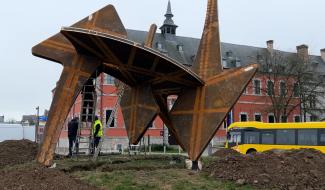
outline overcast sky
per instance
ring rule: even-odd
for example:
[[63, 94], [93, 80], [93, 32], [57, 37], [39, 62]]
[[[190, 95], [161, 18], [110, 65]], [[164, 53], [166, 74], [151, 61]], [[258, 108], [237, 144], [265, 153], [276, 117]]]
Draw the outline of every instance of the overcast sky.
[[[36, 44], [58, 32], [62, 26], [68, 26], [108, 4], [114, 4], [126, 28], [141, 30], [148, 30], [151, 23], [156, 23], [159, 27], [163, 22], [168, 0], [90, 0], [86, 1], [76, 0], [31, 0], [27, 1], [15, 0], [1, 2], [0, 11], [1, 24], [0, 37], [0, 84], [1, 88], [0, 99], [0, 115], [5, 115], [6, 120], [13, 118], [20, 121], [22, 114], [34, 114], [36, 106], [40, 106], [42, 112], [50, 106], [52, 96], [51, 91], [59, 78], [62, 67], [58, 64], [32, 56], [31, 49]], [[324, 16], [325, 0], [219, 0], [219, 10], [221, 30], [221, 40], [225, 42], [253, 46], [264, 47], [267, 40], [275, 40], [275, 48], [287, 51], [296, 51], [296, 46], [302, 44], [309, 45], [311, 54], [319, 55], [320, 49], [325, 48], [325, 27]], [[171, 0], [175, 23], [180, 27], [176, 30], [178, 35], [200, 38], [202, 32], [207, 0]]]

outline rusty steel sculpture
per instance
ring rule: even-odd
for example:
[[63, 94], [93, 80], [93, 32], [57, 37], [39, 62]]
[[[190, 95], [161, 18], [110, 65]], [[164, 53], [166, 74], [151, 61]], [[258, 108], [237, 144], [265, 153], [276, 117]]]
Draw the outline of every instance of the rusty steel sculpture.
[[[51, 164], [56, 145], [62, 128], [69, 111], [85, 82], [94, 75], [104, 72], [120, 80], [128, 86], [121, 102], [121, 106], [125, 124], [130, 143], [137, 144], [146, 131], [149, 125], [158, 114], [160, 116], [181, 147], [188, 152], [189, 157], [195, 164], [232, 107], [236, 102], [247, 85], [259, 67], [255, 64], [232, 69], [223, 70], [221, 59], [217, 0], [208, 0], [208, 7], [203, 34], [193, 67], [189, 68], [151, 48], [157, 27], [155, 24], [151, 26], [145, 41], [141, 44], [128, 40], [127, 33], [114, 7], [109, 5], [78, 22], [70, 27], [63, 27], [59, 33], [32, 48], [33, 55], [63, 64], [63, 70], [55, 92], [50, 110], [44, 139], [37, 157], [37, 161], [47, 166]], [[178, 95], [178, 98], [170, 112], [167, 107], [167, 99], [168, 95]]]

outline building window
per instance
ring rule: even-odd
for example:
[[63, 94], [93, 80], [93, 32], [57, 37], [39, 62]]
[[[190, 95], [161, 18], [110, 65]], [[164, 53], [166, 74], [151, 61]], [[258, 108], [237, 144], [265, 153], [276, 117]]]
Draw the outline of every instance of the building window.
[[261, 93], [261, 81], [260, 80], [256, 80], [256, 78], [253, 82], [254, 90], [254, 94], [256, 95], [260, 95]]
[[268, 117], [268, 122], [271, 123], [275, 123], [275, 118], [273, 114], [269, 114]]
[[298, 130], [298, 145], [317, 145], [317, 130], [315, 129], [307, 129], [302, 130]]
[[299, 115], [295, 115], [297, 116], [294, 116], [294, 122], [301, 122], [301, 119]]
[[154, 128], [154, 122], [150, 122], [152, 123], [149, 123], [148, 128]]
[[286, 123], [287, 121], [287, 116], [281, 115], [280, 119], [282, 120], [279, 120], [283, 123]]
[[248, 92], [247, 91], [247, 87], [246, 87], [243, 92], [243, 94], [247, 94]]
[[223, 129], [227, 129], [227, 122], [225, 120], [223, 123]]
[[176, 34], [176, 32], [174, 28], [171, 30], [172, 35], [173, 34]]
[[294, 84], [293, 93], [294, 98], [295, 97], [299, 97], [299, 87], [298, 83], [296, 83]]
[[316, 108], [316, 95], [312, 94], [311, 96], [310, 94], [310, 99], [309, 104], [310, 102], [310, 108]]
[[157, 42], [157, 49], [162, 50], [163, 48], [162, 49], [162, 44], [159, 42]]
[[179, 52], [183, 52], [183, 45], [177, 45], [177, 48]]
[[172, 32], [171, 31], [170, 28], [167, 28], [167, 32], [168, 34]]
[[243, 122], [248, 121], [248, 118], [247, 113], [241, 113], [240, 116], [240, 121]]
[[226, 59], [222, 59], [222, 64], [224, 68], [228, 68], [227, 61]]
[[[107, 110], [106, 111], [106, 127], [108, 123], [108, 121], [111, 115], [113, 110], [109, 109]], [[114, 126], [115, 128], [115, 116], [113, 116], [113, 119], [109, 127], [113, 128]]]
[[280, 92], [280, 96], [284, 97], [285, 95], [286, 97], [286, 83], [283, 81], [281, 81], [279, 86], [280, 90], [279, 88]]
[[313, 121], [318, 121], [318, 117], [315, 115], [311, 115], [310, 117], [310, 121], [315, 122]]
[[274, 82], [269, 80], [268, 82], [267, 80], [267, 95], [270, 96], [274, 95]]
[[106, 74], [105, 84], [112, 85], [114, 85], [114, 79], [115, 81], [114, 77], [111, 76]]
[[295, 143], [295, 130], [277, 130], [276, 133], [276, 144], [285, 145], [294, 145]]
[[259, 113], [255, 113], [254, 116], [255, 121], [261, 122], [262, 121], [261, 114]]

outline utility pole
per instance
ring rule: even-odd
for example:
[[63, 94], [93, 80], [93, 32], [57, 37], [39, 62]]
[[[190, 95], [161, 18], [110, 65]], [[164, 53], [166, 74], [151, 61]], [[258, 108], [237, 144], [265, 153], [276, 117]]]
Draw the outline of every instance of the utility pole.
[[37, 115], [37, 119], [35, 127], [35, 142], [38, 143], [38, 136], [39, 122], [39, 106], [36, 107], [37, 113], [36, 117]]

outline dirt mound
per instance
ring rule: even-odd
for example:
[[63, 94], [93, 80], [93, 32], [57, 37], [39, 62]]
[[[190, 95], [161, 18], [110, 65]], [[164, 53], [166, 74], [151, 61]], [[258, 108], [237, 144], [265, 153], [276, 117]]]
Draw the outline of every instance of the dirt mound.
[[240, 155], [240, 153], [232, 149], [223, 148], [215, 152], [212, 156], [218, 157], [222, 157], [231, 156]]
[[30, 165], [23, 168], [12, 169], [8, 169], [0, 170], [0, 185], [1, 189], [12, 190], [33, 190], [37, 189], [42, 190], [57, 190], [61, 189], [78, 190], [86, 190], [99, 189], [95, 187], [87, 184], [70, 176], [59, 170], [55, 169], [51, 169], [40, 166]]
[[274, 151], [269, 151], [265, 153], [257, 153], [253, 155], [226, 154], [216, 153], [217, 159], [206, 167], [207, 172], [212, 176], [223, 179], [235, 181], [238, 184], [251, 184], [258, 187], [267, 188], [290, 189], [325, 189], [325, 155], [316, 150], [308, 149], [302, 149], [300, 150], [295, 150], [282, 152]]
[[38, 150], [38, 145], [35, 143], [31, 141], [27, 140], [18, 140], [20, 141], [14, 140], [8, 140], [10, 141], [5, 141], [0, 143], [0, 169], [8, 165], [13, 165], [25, 163], [34, 160]]

